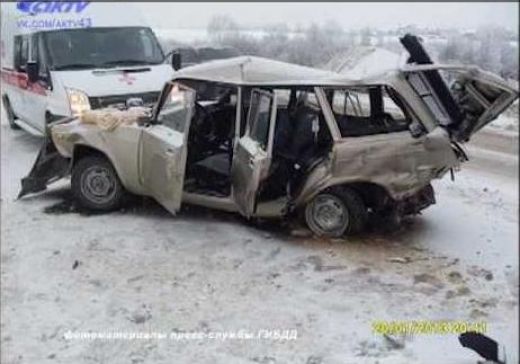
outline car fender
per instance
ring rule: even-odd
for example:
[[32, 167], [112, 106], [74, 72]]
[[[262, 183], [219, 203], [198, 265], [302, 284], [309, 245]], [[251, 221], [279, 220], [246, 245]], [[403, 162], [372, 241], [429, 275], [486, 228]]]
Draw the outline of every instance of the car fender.
[[138, 153], [141, 130], [137, 126], [131, 125], [127, 125], [121, 126], [111, 131], [106, 131], [101, 129], [94, 125], [85, 124], [75, 121], [70, 123], [57, 125], [51, 128], [51, 137], [59, 153], [63, 156], [72, 159], [76, 148], [90, 148], [103, 154], [112, 164], [124, 187], [131, 192], [141, 194], [147, 194], [139, 182], [138, 171]]

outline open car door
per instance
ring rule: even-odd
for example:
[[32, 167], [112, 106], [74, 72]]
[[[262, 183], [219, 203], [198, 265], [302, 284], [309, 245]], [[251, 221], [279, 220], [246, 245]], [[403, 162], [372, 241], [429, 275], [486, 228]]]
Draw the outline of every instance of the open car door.
[[138, 165], [140, 182], [146, 188], [147, 192], [173, 215], [180, 209], [184, 181], [187, 153], [187, 139], [195, 102], [195, 91], [177, 83], [169, 83], [164, 88], [154, 113], [154, 120], [158, 122], [143, 129], [139, 144], [139, 156]]
[[254, 213], [256, 208], [256, 199], [260, 184], [267, 176], [270, 168], [276, 115], [276, 102], [273, 93], [256, 89], [251, 91], [251, 96], [248, 115], [246, 122], [246, 128], [245, 133], [236, 145], [233, 160], [231, 173], [232, 175], [232, 196], [241, 214], [247, 217], [251, 217]]
[[[407, 73], [406, 78], [431, 111], [438, 122], [446, 127], [454, 141], [467, 142], [473, 134], [494, 120], [518, 98], [518, 90], [509, 85], [504, 79], [492, 73], [484, 71], [474, 66], [458, 66], [433, 64], [429, 56], [417, 37], [411, 35], [407, 35], [400, 40], [410, 54], [409, 64], [402, 69]], [[442, 77], [441, 72], [445, 72], [448, 77]]]

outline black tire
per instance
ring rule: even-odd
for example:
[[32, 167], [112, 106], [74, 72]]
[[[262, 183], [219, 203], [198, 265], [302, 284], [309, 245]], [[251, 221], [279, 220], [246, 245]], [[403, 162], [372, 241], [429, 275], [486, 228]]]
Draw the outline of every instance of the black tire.
[[89, 210], [104, 212], [111, 211], [120, 208], [124, 195], [124, 190], [117, 173], [108, 159], [98, 154], [93, 156], [86, 156], [80, 159], [74, 166], [72, 170], [71, 185], [73, 195], [79, 206]]
[[[365, 203], [358, 193], [347, 187], [333, 187], [321, 192], [310, 201], [305, 207], [304, 216], [308, 227], [312, 230], [315, 235], [327, 237], [339, 237], [346, 234], [353, 234], [361, 232], [366, 225], [368, 213]], [[326, 220], [331, 220], [330, 224]]]
[[11, 129], [15, 130], [19, 130], [20, 128], [15, 122], [16, 116], [10, 104], [9, 100], [5, 95], [2, 99], [3, 104], [7, 117], [8, 123]]

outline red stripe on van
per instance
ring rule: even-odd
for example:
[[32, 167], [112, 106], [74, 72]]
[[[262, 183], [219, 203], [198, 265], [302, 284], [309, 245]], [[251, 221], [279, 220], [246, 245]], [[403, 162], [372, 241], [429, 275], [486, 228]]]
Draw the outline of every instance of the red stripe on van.
[[2, 69], [0, 72], [2, 81], [8, 84], [30, 92], [45, 96], [46, 94], [46, 90], [43, 86], [38, 83], [29, 83], [28, 79], [26, 74], [21, 72], [17, 72], [13, 70]]

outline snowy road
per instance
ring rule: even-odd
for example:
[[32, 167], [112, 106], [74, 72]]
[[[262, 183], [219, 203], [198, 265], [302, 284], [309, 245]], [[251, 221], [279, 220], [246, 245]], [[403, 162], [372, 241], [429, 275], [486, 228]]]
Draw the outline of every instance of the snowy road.
[[[420, 335], [398, 339], [399, 345], [371, 332], [372, 320], [444, 320], [487, 321], [489, 333], [507, 347], [510, 363], [518, 362], [518, 155], [469, 148], [471, 160], [456, 177], [455, 184], [448, 179], [435, 182], [438, 203], [413, 220], [407, 221], [400, 231], [389, 233], [381, 231], [345, 241], [330, 241], [292, 236], [271, 227], [252, 226], [236, 216], [192, 208], [173, 218], [153, 202], [146, 202], [128, 210], [104, 215], [83, 215], [67, 209], [68, 181], [57, 184], [43, 194], [16, 201], [20, 178], [28, 172], [42, 141], [23, 132], [10, 130], [2, 117], [1, 134], [1, 203], [2, 363], [308, 363], [476, 363], [477, 355], [459, 346], [456, 335]], [[297, 340], [160, 340], [108, 341], [66, 340], [65, 332], [113, 330], [175, 332], [255, 331], [263, 329], [296, 329]]]

